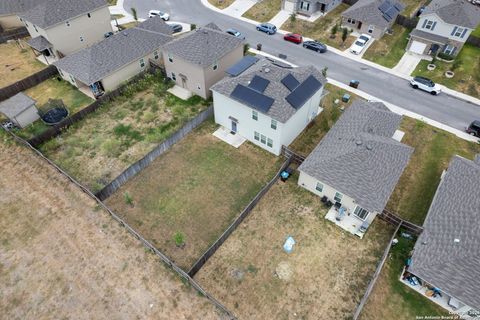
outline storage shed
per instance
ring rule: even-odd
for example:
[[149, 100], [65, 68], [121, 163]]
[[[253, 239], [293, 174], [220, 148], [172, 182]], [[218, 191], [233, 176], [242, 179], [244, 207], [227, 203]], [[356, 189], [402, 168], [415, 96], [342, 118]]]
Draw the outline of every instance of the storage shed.
[[22, 128], [30, 124], [39, 119], [38, 111], [36, 105], [35, 106], [36, 101], [23, 93], [19, 93], [14, 96], [0, 103], [0, 112], [10, 119], [16, 126]]

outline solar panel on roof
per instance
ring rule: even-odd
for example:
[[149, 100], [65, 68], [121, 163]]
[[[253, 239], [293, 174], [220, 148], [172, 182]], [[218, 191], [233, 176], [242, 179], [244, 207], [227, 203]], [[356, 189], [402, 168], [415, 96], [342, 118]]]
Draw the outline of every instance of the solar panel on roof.
[[290, 72], [289, 74], [282, 79], [281, 82], [288, 90], [292, 92], [292, 91], [296, 89], [300, 83]]
[[392, 7], [391, 3], [388, 1], [384, 1], [379, 7], [378, 9], [384, 14], [388, 9]]
[[312, 97], [314, 93], [318, 91], [322, 86], [322, 85], [315, 77], [311, 75], [303, 82], [292, 92], [285, 99], [296, 109], [298, 109], [304, 105], [306, 101]]
[[257, 57], [251, 56], [246, 56], [243, 58], [238, 62], [226, 70], [226, 73], [231, 75], [232, 76], [237, 76], [243, 72], [258, 61], [259, 60]]
[[255, 75], [249, 84], [248, 87], [258, 92], [263, 93], [268, 85], [269, 85], [270, 81], [262, 77]]
[[400, 3], [396, 3], [392, 6], [394, 6], [396, 10], [400, 13], [403, 9], [403, 7]]
[[275, 100], [247, 87], [240, 84], [239, 83], [230, 95], [233, 98], [243, 103], [264, 113], [267, 113]]
[[384, 17], [388, 17], [387, 21], [391, 21], [398, 13], [398, 12], [393, 6], [391, 7], [384, 13]]

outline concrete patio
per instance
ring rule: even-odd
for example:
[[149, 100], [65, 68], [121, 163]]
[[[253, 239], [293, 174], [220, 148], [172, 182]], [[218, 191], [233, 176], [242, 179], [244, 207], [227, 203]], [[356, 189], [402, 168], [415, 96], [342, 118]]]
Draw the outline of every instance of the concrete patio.
[[247, 140], [238, 134], [232, 134], [232, 132], [228, 129], [224, 127], [221, 127], [212, 134], [216, 137], [232, 146], [236, 148], [238, 148]]
[[166, 91], [177, 97], [183, 100], [187, 100], [193, 96], [193, 92], [190, 91], [177, 85], [174, 86]]
[[363, 221], [354, 215], [347, 212], [344, 214], [340, 221], [336, 219], [338, 212], [336, 208], [332, 206], [324, 218], [336, 224], [339, 227], [360, 238], [363, 238], [364, 233], [360, 232], [359, 230], [363, 223]]

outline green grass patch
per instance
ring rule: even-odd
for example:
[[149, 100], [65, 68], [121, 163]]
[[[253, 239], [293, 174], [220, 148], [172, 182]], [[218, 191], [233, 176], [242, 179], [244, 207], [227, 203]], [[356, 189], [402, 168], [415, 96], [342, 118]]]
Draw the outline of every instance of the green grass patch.
[[408, 41], [408, 36], [411, 30], [398, 25], [393, 25], [393, 35], [386, 34], [379, 40], [375, 40], [373, 44], [368, 48], [363, 57], [365, 59], [389, 68], [395, 67], [404, 54]]
[[473, 36], [480, 37], [480, 26], [479, 26], [471, 33]]

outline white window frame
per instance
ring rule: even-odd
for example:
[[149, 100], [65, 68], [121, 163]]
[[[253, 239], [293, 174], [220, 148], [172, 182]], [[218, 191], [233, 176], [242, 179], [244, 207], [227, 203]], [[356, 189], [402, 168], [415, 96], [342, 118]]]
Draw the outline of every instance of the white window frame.
[[[365, 221], [369, 215], [370, 212], [363, 208], [357, 205], [354, 210], [353, 214], [358, 218], [363, 221]], [[363, 217], [361, 217], [358, 213], [360, 212], [366, 212], [366, 215]]]
[[260, 137], [260, 141], [262, 144], [266, 144], [266, 141], [267, 137], [265, 135], [261, 134]]
[[448, 44], [444, 49], [443, 52], [446, 54], [451, 55], [453, 52], [455, 48], [454, 46]]
[[142, 68], [146, 67], [145, 66], [145, 62], [144, 58], [141, 58], [139, 61], [141, 69]]
[[344, 195], [339, 192], [336, 192], [334, 197], [334, 201], [337, 202], [341, 203], [343, 196]]
[[65, 22], [66, 26], [70, 26], [70, 22], [68, 21]]
[[465, 28], [459, 27], [458, 26], [454, 34], [455, 37], [461, 37], [462, 33], [464, 32]]
[[173, 72], [171, 72], [171, 77], [173, 81], [176, 81], [176, 74]]
[[159, 57], [158, 50], [155, 50], [154, 53], [154, 58], [156, 61]]
[[214, 71], [218, 69], [218, 65], [219, 64], [215, 63], [212, 68]]
[[59, 73], [63, 78], [64, 76], [64, 75], [61, 69], [58, 69]]
[[260, 133], [256, 131], [254, 131], [254, 140], [260, 141]]
[[273, 147], [273, 140], [269, 138], [267, 138], [267, 146], [271, 148]]
[[256, 121], [258, 121], [258, 112], [254, 110], [252, 110], [252, 119]]
[[367, 32], [371, 34], [375, 30], [375, 26], [373, 25], [369, 25]]
[[308, 11], [309, 11], [310, 7], [310, 3], [305, 1], [301, 1], [300, 6], [301, 10]]
[[315, 188], [315, 190], [319, 192], [323, 192], [324, 186], [322, 183], [318, 182], [317, 181]]
[[36, 25], [33, 25], [34, 28], [37, 33], [38, 33], [38, 29], [37, 29]]
[[169, 54], [168, 53], [168, 58], [169, 62], [173, 63], [173, 57]]
[[75, 78], [70, 74], [69, 77], [70, 75], [70, 79], [72, 83], [76, 84]]
[[277, 125], [278, 125], [277, 121], [273, 119], [271, 119], [271, 129], [275, 130], [277, 129]]
[[83, 36], [81, 36], [79, 37], [80, 41], [81, 42], [85, 41], [84, 40]]
[[432, 30], [432, 29], [434, 22], [433, 20], [427, 20], [427, 22], [425, 26], [425, 29]]

